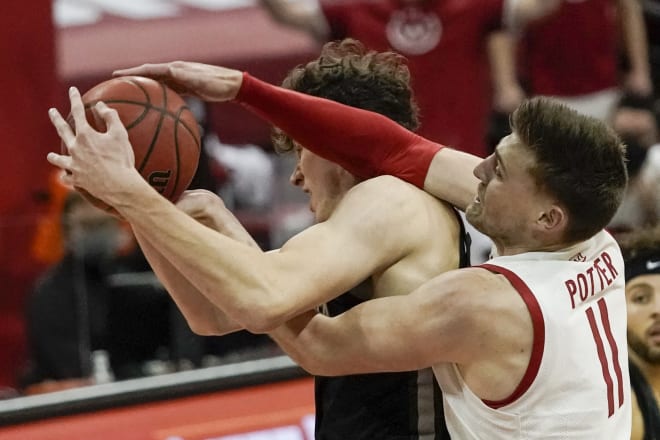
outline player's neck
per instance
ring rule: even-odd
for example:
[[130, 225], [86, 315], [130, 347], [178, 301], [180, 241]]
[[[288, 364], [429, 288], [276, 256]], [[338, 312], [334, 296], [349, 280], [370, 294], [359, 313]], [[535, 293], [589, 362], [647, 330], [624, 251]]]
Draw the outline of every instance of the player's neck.
[[526, 246], [521, 244], [517, 245], [506, 245], [496, 244], [496, 248], [499, 256], [508, 256], [531, 252], [553, 252], [562, 250], [567, 248], [571, 246], [571, 244], [563, 243], [557, 244], [547, 244], [543, 245], [539, 244], [536, 244], [532, 246]]

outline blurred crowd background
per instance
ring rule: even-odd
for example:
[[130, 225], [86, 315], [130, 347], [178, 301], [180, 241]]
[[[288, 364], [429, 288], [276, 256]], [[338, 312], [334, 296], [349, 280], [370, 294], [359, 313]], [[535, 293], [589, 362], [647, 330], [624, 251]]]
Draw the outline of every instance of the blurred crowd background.
[[[660, 214], [660, 99], [660, 0], [549, 0], [545, 15], [523, 26], [510, 18], [499, 0], [375, 0], [369, 1], [251, 0], [8, 0], [0, 17], [0, 44], [2, 56], [0, 114], [2, 159], [7, 166], [0, 179], [0, 386], [2, 399], [101, 382], [160, 374], [279, 354], [270, 339], [243, 332], [223, 337], [194, 336], [150, 270], [126, 225], [98, 210], [60, 183], [58, 173], [44, 160], [47, 152], [61, 149], [46, 110], [54, 105], [66, 113], [66, 89], [75, 84], [82, 92], [110, 77], [112, 70], [144, 63], [185, 59], [246, 70], [264, 80], [278, 84], [293, 66], [315, 58], [323, 42], [350, 36], [377, 50], [395, 50], [407, 56], [422, 116], [420, 133], [436, 141], [485, 157], [508, 130], [508, 115], [526, 96], [549, 95], [610, 124], [628, 143], [630, 183], [625, 201], [609, 228], [614, 234], [657, 225]], [[204, 150], [192, 188], [204, 188], [219, 193], [264, 249], [275, 248], [312, 221], [305, 198], [287, 182], [295, 158], [275, 154], [270, 141], [271, 128], [233, 102], [217, 105], [188, 100], [203, 131]], [[473, 264], [488, 258], [489, 242], [474, 232]]]

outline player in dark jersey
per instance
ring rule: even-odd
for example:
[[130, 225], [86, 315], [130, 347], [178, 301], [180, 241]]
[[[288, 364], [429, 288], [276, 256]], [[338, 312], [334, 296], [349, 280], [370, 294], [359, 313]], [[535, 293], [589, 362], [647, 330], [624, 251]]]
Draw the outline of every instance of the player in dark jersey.
[[[119, 179], [97, 187], [92, 181], [106, 180], [93, 168], [100, 158], [90, 160], [105, 135], [87, 132], [77, 90], [72, 91], [71, 100], [78, 140], [65, 121], [52, 111], [53, 122], [69, 147], [71, 156], [50, 156], [50, 160], [75, 172], [74, 184], [111, 203], [131, 225], [150, 263], [194, 330], [203, 334], [220, 334], [242, 328], [259, 333], [276, 331], [281, 324], [316, 307], [337, 313], [363, 301], [386, 296], [406, 294], [438, 274], [466, 263], [462, 225], [453, 207], [390, 175], [364, 180], [348, 173], [345, 169], [314, 154], [300, 144], [290, 142], [285, 134], [276, 137], [279, 149], [293, 149], [299, 158], [290, 181], [308, 193], [317, 224], [292, 238], [278, 250], [266, 253], [255, 247], [230, 212], [211, 194], [197, 191], [186, 194], [176, 208], [146, 186], [130, 162], [130, 146], [114, 149], [120, 162], [101, 166]], [[446, 439], [437, 387], [433, 387], [432, 372], [422, 371], [319, 379], [317, 384], [318, 420], [316, 435], [317, 439]], [[401, 57], [393, 53], [368, 52], [355, 40], [326, 45], [319, 59], [293, 70], [285, 82], [285, 87], [378, 112], [409, 128], [416, 128], [417, 118], [409, 82], [409, 73]], [[123, 128], [108, 120], [107, 141], [116, 146], [121, 137], [113, 137]], [[99, 115], [114, 118], [99, 105]], [[216, 231], [200, 226], [201, 221]]]
[[[430, 368], [419, 371], [329, 377], [315, 376], [316, 424], [315, 429], [316, 438], [386, 439], [395, 436], [443, 439], [449, 438], [442, 414], [442, 395]], [[339, 44], [331, 43], [326, 45], [319, 59], [291, 71], [283, 83], [284, 87], [311, 95], [325, 98], [355, 107], [373, 110], [385, 115], [405, 127], [412, 128], [416, 127], [416, 112], [397, 102], [409, 100], [388, 96], [387, 88], [380, 100], [366, 99], [382, 85], [370, 84], [372, 74], [385, 76], [381, 70], [399, 58], [385, 52], [378, 56], [375, 52], [361, 58], [372, 66], [368, 75], [360, 74], [361, 79], [355, 79], [351, 73], [337, 74], [358, 59], [357, 54], [366, 53], [359, 42], [348, 39]], [[320, 311], [329, 316], [335, 316], [373, 297], [373, 281], [367, 280], [358, 286], [318, 307]], [[296, 148], [296, 144], [283, 132], [276, 130], [273, 138], [276, 149], [282, 153]], [[463, 267], [469, 264], [468, 245], [464, 240], [460, 248], [461, 252], [459, 265]], [[340, 68], [335, 64], [342, 59], [345, 64]], [[465, 237], [465, 233], [461, 225], [461, 237]]]
[[633, 426], [631, 440], [660, 440], [660, 310], [660, 226], [650, 229], [642, 229], [623, 235], [618, 238], [625, 261], [626, 292], [628, 319], [628, 335], [631, 383], [633, 394]]

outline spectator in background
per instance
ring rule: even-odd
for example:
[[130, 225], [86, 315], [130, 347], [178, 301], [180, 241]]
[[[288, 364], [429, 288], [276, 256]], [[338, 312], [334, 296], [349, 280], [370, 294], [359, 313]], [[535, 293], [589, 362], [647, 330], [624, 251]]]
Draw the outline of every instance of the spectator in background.
[[617, 233], [633, 229], [655, 225], [660, 218], [660, 149], [657, 119], [652, 110], [652, 101], [650, 97], [643, 98], [633, 95], [626, 95], [620, 100], [611, 120], [611, 125], [627, 144], [627, 164], [629, 175], [629, 183], [622, 203], [608, 227], [611, 231]]
[[106, 278], [112, 261], [127, 238], [128, 230], [122, 229], [119, 220], [92, 205], [77, 192], [70, 191], [64, 203], [61, 220], [62, 235], [64, 240], [64, 254], [61, 260], [48, 270], [37, 282], [27, 301], [26, 317], [30, 362], [23, 380], [23, 386], [30, 386], [29, 392], [58, 389], [89, 383], [92, 375], [91, 354], [94, 350], [107, 348], [107, 327], [108, 289]]
[[630, 369], [633, 403], [633, 419], [631, 440], [649, 440], [660, 439], [660, 343], [660, 270], [660, 226], [650, 229], [644, 229], [619, 237], [619, 241], [625, 261], [625, 267]]
[[[418, 133], [430, 139], [482, 157], [486, 156], [485, 137], [491, 106], [491, 90], [487, 52], [488, 37], [495, 31], [505, 28], [516, 28], [544, 14], [557, 0], [413, 0], [349, 1], [316, 1], [261, 0], [263, 4], [278, 21], [304, 30], [321, 40], [349, 37], [358, 39], [368, 47], [377, 51], [394, 50], [408, 58], [413, 87], [420, 107], [422, 123]], [[495, 83], [496, 90], [507, 89]], [[496, 81], [502, 75], [494, 74]]]
[[[552, 96], [583, 113], [604, 120], [609, 120], [619, 98], [621, 89], [640, 96], [648, 96], [652, 93], [646, 33], [639, 0], [573, 0], [560, 2], [555, 11], [544, 18], [529, 25], [521, 35], [519, 43], [522, 80], [531, 95]], [[621, 54], [625, 62], [625, 68], [620, 68]]]

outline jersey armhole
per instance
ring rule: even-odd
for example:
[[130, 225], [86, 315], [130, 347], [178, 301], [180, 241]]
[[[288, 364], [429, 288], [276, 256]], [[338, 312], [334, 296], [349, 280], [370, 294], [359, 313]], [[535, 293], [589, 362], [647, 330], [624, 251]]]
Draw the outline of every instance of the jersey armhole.
[[482, 399], [484, 404], [494, 409], [500, 408], [514, 402], [526, 392], [534, 381], [538, 373], [543, 356], [545, 343], [545, 325], [542, 311], [535, 296], [525, 282], [513, 272], [500, 266], [486, 263], [478, 266], [495, 273], [503, 275], [517, 291], [525, 303], [531, 316], [534, 333], [532, 351], [526, 372], [518, 385], [511, 395], [504, 399], [495, 401]]

